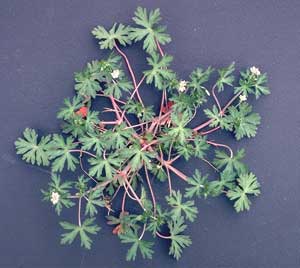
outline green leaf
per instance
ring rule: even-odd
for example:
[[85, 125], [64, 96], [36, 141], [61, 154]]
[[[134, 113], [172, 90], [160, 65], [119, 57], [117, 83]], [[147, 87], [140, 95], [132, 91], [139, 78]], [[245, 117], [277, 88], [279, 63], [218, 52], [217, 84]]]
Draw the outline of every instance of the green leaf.
[[88, 132], [93, 132], [94, 130], [94, 126], [98, 124], [99, 122], [99, 117], [98, 119], [99, 112], [93, 111], [89, 111], [86, 118], [83, 118], [79, 115], [75, 115], [73, 119], [69, 120], [64, 124], [63, 125], [63, 132], [67, 134], [71, 133], [73, 137], [81, 137], [87, 134], [85, 133]]
[[187, 161], [191, 158], [190, 157], [194, 155], [195, 151], [193, 145], [189, 143], [184, 143], [186, 144], [176, 144], [175, 147], [174, 145], [175, 149], [179, 155], [183, 156], [186, 161]]
[[155, 87], [159, 89], [163, 89], [163, 87], [165, 80], [167, 80], [171, 79], [174, 75], [173, 71], [167, 68], [170, 64], [172, 62], [173, 58], [172, 56], [168, 55], [163, 56], [161, 59], [157, 53], [153, 53], [151, 57], [147, 57], [147, 61], [148, 63], [152, 68], [152, 69], [145, 71], [144, 72], [144, 73], [146, 77], [146, 84], [150, 84], [154, 82]]
[[112, 154], [105, 158], [105, 159], [101, 157], [93, 158], [89, 158], [88, 160], [91, 166], [89, 170], [89, 175], [91, 176], [95, 176], [98, 178], [102, 177], [102, 175], [103, 171], [104, 171], [106, 179], [112, 179], [116, 171], [117, 170], [114, 169], [119, 167], [122, 161], [122, 160], [114, 155], [112, 155]]
[[197, 135], [194, 140], [194, 150], [193, 152], [195, 157], [202, 159], [205, 157], [206, 153], [210, 146], [207, 142], [207, 140], [206, 136], [203, 136]]
[[221, 117], [220, 112], [216, 106], [214, 104], [212, 110], [208, 109], [205, 109], [204, 112], [210, 120], [211, 118], [212, 120], [212, 121], [209, 126], [211, 127], [215, 127], [220, 126], [222, 130], [223, 129], [228, 130], [232, 130], [232, 125], [231, 121], [227, 119], [227, 116], [222, 116]]
[[251, 106], [245, 102], [242, 102], [237, 108], [232, 106], [228, 108], [229, 114], [227, 117], [228, 121], [232, 122], [233, 127], [236, 139], [239, 140], [244, 137], [246, 137], [250, 138], [255, 136], [256, 135], [257, 127], [260, 123], [261, 118], [260, 117], [258, 113], [251, 113], [252, 109], [252, 106]]
[[206, 198], [212, 194], [212, 191], [210, 182], [208, 180], [208, 175], [206, 175], [202, 176], [200, 171], [197, 168], [193, 177], [189, 178], [187, 182], [189, 186], [190, 187], [186, 187], [184, 196], [187, 198], [192, 198], [196, 196], [199, 197], [204, 196], [202, 197]]
[[138, 145], [134, 145], [127, 151], [125, 151], [123, 152], [127, 154], [123, 157], [127, 157], [130, 158], [129, 165], [130, 163], [131, 169], [131, 170], [135, 171], [138, 170], [143, 163], [147, 166], [148, 169], [152, 169], [151, 162], [155, 155], [153, 153], [146, 150], [142, 150], [142, 148]]
[[237, 152], [232, 158], [227, 154], [226, 154], [224, 150], [215, 150], [215, 159], [213, 160], [214, 166], [215, 164], [218, 169], [220, 169], [224, 167], [224, 171], [231, 172], [229, 173], [234, 173], [235, 171], [239, 174], [247, 172], [248, 170], [247, 166], [241, 161], [245, 156], [245, 149], [241, 149], [237, 151]]
[[88, 70], [84, 70], [83, 72], [79, 72], [75, 73], [75, 80], [76, 84], [75, 85], [75, 89], [78, 93], [78, 95], [91, 97], [95, 98], [97, 92], [100, 88], [99, 82], [97, 81], [97, 77], [96, 77], [89, 72]]
[[171, 96], [170, 100], [173, 102], [172, 109], [174, 112], [179, 113], [183, 113], [183, 112], [187, 113], [189, 117], [193, 117], [192, 116], [195, 112], [195, 110], [198, 104], [198, 100], [199, 100], [198, 96], [194, 96], [192, 92], [191, 94], [179, 93], [181, 94]]
[[178, 218], [184, 213], [186, 218], [192, 222], [194, 221], [197, 216], [198, 211], [197, 207], [194, 206], [194, 201], [190, 200], [184, 202], [182, 199], [182, 195], [179, 190], [177, 192], [175, 191], [172, 192], [171, 196], [166, 196], [166, 199], [168, 203], [172, 208], [171, 212], [170, 213], [172, 218]]
[[125, 147], [129, 139], [132, 138], [133, 134], [132, 129], [123, 129], [126, 127], [125, 123], [123, 123], [116, 127], [114, 131], [110, 130], [106, 131], [103, 135], [104, 140], [106, 144], [106, 148], [113, 149], [120, 149]]
[[250, 209], [251, 202], [248, 197], [248, 195], [254, 195], [256, 196], [260, 194], [260, 185], [257, 180], [256, 176], [252, 173], [244, 173], [246, 174], [241, 174], [239, 178], [237, 179], [238, 183], [238, 187], [237, 185], [233, 190], [229, 190], [227, 193], [228, 198], [231, 200], [235, 200], [234, 207], [237, 212], [239, 212]]
[[143, 106], [140, 102], [132, 100], [129, 100], [124, 106], [124, 107], [128, 113], [134, 114], [138, 117], [140, 121], [145, 122], [145, 121], [149, 121], [153, 118], [155, 114], [153, 111], [153, 106]]
[[64, 99], [64, 107], [62, 107], [59, 111], [57, 115], [57, 118], [67, 120], [74, 118], [75, 112], [80, 108], [83, 106], [82, 101], [82, 96], [78, 95], [76, 97], [75, 95], [72, 99], [68, 98]]
[[192, 131], [191, 129], [186, 127], [186, 126], [190, 120], [189, 114], [185, 112], [182, 114], [176, 114], [172, 113], [171, 118], [173, 125], [172, 127], [168, 129], [167, 134], [168, 135], [181, 144], [184, 144], [188, 138], [190, 138], [192, 135]]
[[85, 215], [89, 215], [91, 217], [95, 216], [98, 212], [96, 206], [103, 207], [105, 207], [105, 203], [103, 193], [103, 189], [100, 188], [90, 192], [87, 198], [87, 201], [85, 209]]
[[74, 139], [71, 137], [67, 137], [65, 140], [62, 135], [54, 134], [53, 137], [51, 144], [50, 159], [53, 160], [52, 165], [52, 170], [55, 172], [61, 172], [64, 168], [67, 163], [67, 169], [73, 171], [76, 169], [76, 164], [80, 163], [79, 162], [77, 158], [73, 156], [71, 152], [69, 152], [77, 147], [78, 146], [74, 143]]
[[144, 40], [143, 49], [147, 52], [151, 54], [157, 50], [156, 40], [159, 43], [164, 45], [170, 42], [171, 40], [170, 36], [166, 32], [165, 34], [166, 27], [157, 25], [161, 19], [160, 14], [160, 9], [151, 10], [148, 14], [146, 9], [139, 6], [135, 12], [135, 17], [133, 19], [136, 24], [142, 27], [135, 28], [131, 28], [130, 37], [134, 42]]
[[101, 155], [101, 154], [105, 145], [102, 139], [103, 137], [104, 136], [100, 133], [93, 131], [95, 132], [87, 133], [84, 136], [80, 137], [80, 141], [82, 144], [82, 149], [85, 150], [91, 150], [95, 151], [97, 155]]
[[23, 133], [24, 138], [19, 138], [15, 141], [16, 153], [22, 155], [22, 159], [27, 162], [33, 164], [31, 165], [37, 164], [38, 166], [42, 165], [43, 166], [48, 166], [49, 164], [49, 154], [51, 135], [46, 136], [42, 136], [39, 140], [38, 135], [34, 129], [26, 128]]
[[159, 165], [153, 165], [151, 171], [151, 172], [158, 180], [162, 182], [166, 181], [167, 177], [167, 175], [165, 171], [162, 166], [158, 164]]
[[270, 94], [270, 90], [269, 89], [266, 85], [267, 81], [267, 76], [266, 74], [262, 74], [258, 76], [256, 82], [254, 86], [254, 90], [256, 99], [257, 99], [262, 95], [266, 95]]
[[184, 223], [184, 219], [183, 217], [179, 217], [177, 218], [173, 218], [170, 222], [169, 220], [168, 226], [170, 230], [171, 245], [169, 251], [169, 255], [173, 255], [174, 258], [178, 260], [181, 256], [182, 252], [183, 249], [191, 245], [193, 243], [192, 242], [189, 236], [181, 234], [187, 227]]
[[226, 85], [233, 86], [234, 78], [235, 77], [231, 74], [234, 72], [235, 68], [235, 64], [233, 61], [228, 67], [222, 68], [218, 70], [219, 76], [218, 81], [217, 79], [216, 85], [218, 89], [219, 92], [224, 90], [224, 85]]
[[117, 225], [117, 227], [121, 227], [119, 229], [119, 234], [121, 233], [125, 233], [124, 234], [130, 231], [132, 229], [130, 228], [137, 229], [138, 227], [137, 223], [136, 225], [137, 219], [137, 215], [131, 214], [131, 215], [127, 212], [121, 212], [118, 218], [111, 215], [110, 215], [106, 217], [108, 221], [107, 224], [110, 225]]
[[130, 248], [128, 249], [126, 259], [128, 261], [134, 261], [136, 258], [138, 251], [140, 252], [143, 258], [152, 259], [153, 250], [152, 249], [154, 243], [148, 241], [140, 240], [136, 230], [129, 229], [126, 233], [122, 234], [119, 234], [120, 240], [121, 238], [121, 243], [132, 244]]
[[151, 235], [156, 236], [156, 232], [158, 232], [160, 231], [162, 226], [166, 223], [167, 216], [167, 212], [162, 211], [162, 210], [158, 203], [156, 207], [156, 213], [154, 217], [152, 214], [150, 218], [149, 216], [149, 220], [148, 224], [147, 229], [148, 230], [153, 234]]
[[127, 44], [131, 44], [131, 40], [129, 37], [130, 26], [125, 26], [121, 24], [114, 23], [111, 29], [108, 31], [102, 26], [98, 26], [93, 29], [92, 32], [96, 39], [100, 40], [99, 43], [101, 49], [111, 49], [114, 47], [115, 41], [118, 41], [121, 45], [126, 46]]
[[203, 84], [208, 81], [210, 77], [214, 70], [213, 68], [209, 66], [206, 70], [205, 70], [201, 68], [197, 68], [191, 73], [190, 77], [189, 88], [191, 88], [197, 90], [201, 90], [201, 91], [205, 90], [205, 87], [203, 87]]
[[258, 76], [254, 74], [251, 73], [249, 69], [248, 68], [245, 72], [241, 72], [241, 77], [239, 81], [239, 86], [234, 88], [234, 92], [235, 94], [239, 94], [239, 93], [244, 95], [247, 96], [250, 94], [254, 94], [257, 100], [261, 95], [266, 95], [270, 94], [270, 90], [269, 89], [266, 85], [267, 81], [267, 75], [265, 74], [261, 74]]
[[71, 223], [64, 221], [65, 222], [60, 222], [60, 226], [68, 232], [62, 234], [61, 243], [62, 244], [70, 244], [74, 241], [77, 236], [79, 236], [81, 241], [81, 246], [87, 249], [91, 248], [92, 241], [88, 234], [97, 234], [98, 232], [101, 228], [95, 224], [94, 225], [95, 218], [89, 218], [85, 220], [81, 226], [75, 225]]
[[117, 99], [120, 99], [122, 95], [122, 92], [128, 92], [133, 89], [133, 85], [132, 82], [128, 81], [128, 80], [125, 75], [124, 72], [118, 69], [120, 73], [118, 78], [114, 79], [111, 77], [107, 78], [104, 90], [104, 94], [105, 94], [108, 96], [112, 96]]
[[44, 201], [49, 201], [50, 203], [51, 199], [52, 193], [57, 193], [59, 194], [59, 198], [57, 203], [53, 205], [57, 214], [60, 215], [61, 212], [63, 207], [69, 208], [75, 205], [75, 203], [70, 200], [69, 197], [70, 193], [69, 191], [72, 187], [72, 182], [70, 181], [62, 182], [60, 176], [54, 173], [53, 172], [51, 176], [51, 180], [48, 184], [48, 191], [42, 190], [41, 191], [44, 197], [43, 198]]

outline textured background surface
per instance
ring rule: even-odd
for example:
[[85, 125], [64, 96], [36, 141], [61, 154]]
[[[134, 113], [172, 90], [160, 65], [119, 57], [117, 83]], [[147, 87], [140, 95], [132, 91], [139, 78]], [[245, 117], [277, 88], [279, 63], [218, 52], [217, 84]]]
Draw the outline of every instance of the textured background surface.
[[[110, 268], [150, 267], [263, 268], [300, 267], [300, 187], [299, 148], [300, 52], [300, 1], [219, 1], [205, 0], [177, 1], [98, 1], [22, 1], [0, 0], [0, 89], [1, 93], [0, 118], [1, 126], [0, 137], [0, 267], [97, 267]], [[91, 251], [83, 251], [76, 245], [69, 247], [59, 247], [59, 236], [58, 219], [48, 205], [40, 202], [40, 188], [45, 186], [49, 178], [48, 172], [27, 165], [15, 156], [13, 142], [25, 127], [30, 126], [45, 132], [57, 131], [59, 125], [55, 115], [64, 98], [73, 94], [73, 72], [81, 69], [87, 61], [105, 55], [98, 48], [89, 31], [98, 23], [109, 27], [113, 21], [128, 23], [137, 4], [147, 7], [160, 7], [173, 42], [164, 49], [175, 56], [173, 67], [184, 79], [197, 64], [223, 66], [235, 60], [238, 68], [256, 65], [268, 72], [272, 93], [270, 97], [260, 99], [254, 109], [262, 114], [263, 120], [256, 139], [243, 141], [240, 145], [247, 149], [247, 161], [262, 183], [262, 195], [256, 199], [250, 212], [237, 215], [227, 201], [222, 198], [198, 202], [200, 211], [198, 220], [188, 228], [193, 240], [193, 246], [187, 249], [178, 263], [167, 256], [167, 244], [161, 241], [157, 245], [157, 251], [152, 262], [146, 262], [140, 259], [135, 263], [126, 263], [124, 259], [125, 249], [116, 238], [110, 235], [111, 228], [105, 226], [102, 219], [102, 232]], [[236, 149], [236, 143], [232, 137], [220, 135], [219, 139], [228, 141]], [[190, 161], [184, 168], [188, 174], [198, 164]], [[141, 59], [133, 65], [137, 71], [145, 66]], [[148, 89], [147, 96], [155, 96]]]

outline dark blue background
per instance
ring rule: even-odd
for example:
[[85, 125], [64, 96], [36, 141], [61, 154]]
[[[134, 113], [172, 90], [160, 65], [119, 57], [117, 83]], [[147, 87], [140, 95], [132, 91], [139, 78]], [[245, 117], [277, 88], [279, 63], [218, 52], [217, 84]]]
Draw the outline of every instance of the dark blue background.
[[[210, 0], [170, 1], [65, 1], [23, 1], [1, 0], [0, 5], [0, 123], [0, 173], [0, 267], [94, 267], [109, 268], [144, 267], [263, 268], [300, 267], [300, 192], [299, 145], [300, 115], [299, 111], [300, 91], [300, 1], [214, 1]], [[248, 164], [258, 177], [262, 185], [262, 195], [254, 201], [251, 211], [237, 215], [225, 199], [199, 200], [199, 216], [196, 222], [189, 225], [189, 232], [193, 239], [193, 245], [185, 251], [181, 260], [177, 263], [167, 255], [167, 243], [159, 241], [152, 261], [139, 260], [134, 263], [123, 261], [126, 249], [116, 238], [111, 236], [111, 228], [105, 225], [102, 217], [100, 221], [103, 228], [91, 251], [81, 250], [79, 246], [63, 247], [59, 245], [60, 230], [57, 217], [46, 203], [40, 203], [40, 188], [45, 187], [50, 177], [45, 170], [29, 166], [16, 157], [13, 143], [27, 125], [48, 132], [57, 131], [59, 124], [55, 117], [64, 97], [72, 95], [73, 87], [73, 73], [81, 69], [87, 61], [104, 56], [104, 52], [99, 50], [89, 31], [98, 23], [108, 27], [115, 21], [129, 23], [137, 4], [150, 8], [160, 7], [169, 32], [174, 41], [164, 49], [175, 57], [173, 68], [184, 78], [199, 64], [205, 66], [212, 65], [218, 67], [226, 65], [235, 60], [238, 68], [256, 65], [269, 74], [269, 84], [273, 95], [260, 99], [255, 105], [255, 110], [262, 114], [262, 124], [255, 139], [246, 140], [237, 146], [246, 147]], [[180, 162], [186, 173], [191, 172], [200, 163], [192, 162], [185, 164]], [[221, 135], [219, 139], [227, 141], [236, 149], [237, 144], [231, 136]], [[158, 97], [148, 88], [143, 91], [148, 101]], [[141, 70], [144, 66], [144, 59], [134, 62], [134, 69]], [[199, 122], [205, 119], [201, 116]]]

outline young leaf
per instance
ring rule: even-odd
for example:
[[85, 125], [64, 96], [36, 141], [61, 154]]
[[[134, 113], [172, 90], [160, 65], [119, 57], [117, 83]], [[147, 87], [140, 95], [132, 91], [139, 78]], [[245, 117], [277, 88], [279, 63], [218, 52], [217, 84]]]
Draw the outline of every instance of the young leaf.
[[129, 37], [129, 32], [130, 28], [129, 26], [125, 26], [121, 24], [114, 23], [112, 27], [108, 32], [104, 27], [100, 26], [95, 27], [92, 31], [92, 33], [96, 38], [96, 39], [100, 40], [99, 43], [101, 49], [112, 49], [114, 46], [116, 41], [118, 41], [121, 45], [126, 46], [127, 44], [131, 44], [131, 40]]
[[51, 135], [41, 137], [39, 141], [38, 140], [38, 135], [35, 131], [34, 129], [26, 128], [23, 133], [24, 138], [19, 138], [15, 142], [16, 149], [16, 153], [22, 155], [22, 160], [32, 164], [32, 165], [37, 164], [38, 166], [42, 165], [44, 166], [48, 166], [49, 164], [49, 154]]
[[144, 259], [146, 258], [148, 259], [152, 259], [153, 250], [152, 249], [154, 243], [148, 241], [140, 240], [136, 230], [129, 229], [126, 233], [120, 234], [119, 233], [120, 240], [121, 238], [121, 243], [126, 243], [132, 244], [130, 248], [128, 249], [126, 259], [127, 261], [131, 261], [136, 259], [137, 252], [139, 251]]
[[135, 28], [131, 28], [130, 38], [135, 41], [139, 41], [144, 39], [143, 49], [150, 54], [151, 54], [157, 50], [156, 40], [159, 43], [164, 45], [170, 42], [171, 40], [170, 36], [166, 32], [165, 34], [166, 27], [161, 26], [156, 24], [161, 20], [160, 13], [160, 9], [151, 10], [147, 15], [147, 10], [139, 6], [135, 12], [135, 17], [133, 19], [136, 24], [142, 27]]
[[177, 218], [173, 218], [170, 222], [169, 220], [168, 226], [170, 231], [171, 245], [169, 251], [169, 255], [173, 255], [174, 258], [178, 260], [181, 256], [182, 252], [183, 249], [191, 245], [193, 243], [192, 242], [189, 236], [181, 234], [186, 228], [187, 227], [184, 223], [184, 219], [183, 217], [179, 217]]
[[150, 84], [154, 82], [155, 87], [159, 89], [163, 89], [163, 87], [165, 80], [173, 79], [172, 78], [174, 74], [173, 71], [167, 68], [169, 66], [173, 59], [173, 57], [169, 55], [165, 55], [160, 59], [159, 55], [157, 53], [153, 53], [151, 57], [147, 57], [147, 61], [148, 63], [152, 68], [152, 69], [145, 71], [144, 72], [144, 73], [146, 77], [146, 84]]
[[260, 185], [257, 181], [257, 180], [256, 176], [252, 173], [244, 173], [246, 174], [241, 174], [239, 178], [237, 180], [239, 185], [234, 188], [233, 190], [229, 190], [227, 193], [228, 198], [231, 200], [235, 200], [234, 207], [237, 212], [239, 212], [250, 209], [251, 202], [247, 196], [251, 194], [256, 196], [260, 194], [260, 190], [259, 189]]
[[171, 196], [166, 196], [166, 199], [168, 203], [172, 208], [171, 212], [170, 213], [173, 219], [174, 218], [178, 218], [184, 213], [186, 218], [192, 222], [194, 221], [194, 220], [197, 216], [198, 211], [197, 207], [194, 206], [194, 201], [190, 200], [184, 202], [182, 199], [182, 195], [179, 190], [177, 192], [173, 191]]
[[63, 229], [64, 229], [68, 232], [62, 234], [61, 243], [62, 244], [71, 244], [78, 235], [79, 235], [81, 242], [81, 246], [87, 249], [91, 248], [92, 241], [88, 234], [97, 234], [98, 232], [101, 228], [94, 223], [95, 219], [96, 218], [88, 218], [83, 222], [81, 226], [75, 225], [65, 221], [60, 223]]

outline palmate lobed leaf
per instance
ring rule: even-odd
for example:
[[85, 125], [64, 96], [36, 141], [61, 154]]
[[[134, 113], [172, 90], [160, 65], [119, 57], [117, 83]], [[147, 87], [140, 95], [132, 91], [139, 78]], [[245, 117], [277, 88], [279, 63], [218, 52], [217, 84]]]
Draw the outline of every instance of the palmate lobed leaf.
[[218, 70], [219, 76], [218, 81], [217, 79], [216, 85], [218, 89], [219, 92], [224, 90], [224, 87], [225, 85], [232, 86], [234, 81], [234, 76], [231, 74], [234, 72], [235, 68], [235, 64], [233, 61], [228, 67], [222, 68]]
[[260, 194], [260, 185], [257, 180], [256, 176], [252, 173], [244, 173], [246, 174], [241, 174], [237, 180], [238, 182], [238, 186], [227, 192], [227, 196], [230, 200], [234, 200], [235, 201], [234, 205], [235, 211], [239, 212], [250, 209], [251, 202], [248, 196], [249, 195], [254, 195], [256, 196]]
[[154, 83], [155, 87], [159, 89], [163, 89], [164, 84], [165, 80], [169, 80], [173, 78], [174, 76], [174, 72], [168, 68], [173, 59], [173, 57], [169, 55], [164, 55], [161, 59], [157, 53], [152, 53], [151, 57], [147, 57], [147, 61], [150, 66], [152, 67], [150, 70], [144, 71], [144, 73], [146, 77], [146, 83], [149, 84]]
[[172, 113], [171, 118], [172, 118], [173, 126], [173, 127], [168, 129], [167, 131], [167, 135], [169, 136], [175, 141], [179, 142], [180, 144], [184, 144], [188, 138], [190, 138], [192, 135], [192, 129], [188, 128], [187, 125], [189, 123], [190, 119], [189, 113], [185, 112], [181, 114], [176, 114]]
[[49, 160], [49, 150], [51, 146], [50, 143], [51, 139], [51, 135], [49, 135], [41, 137], [39, 141], [38, 140], [38, 135], [34, 129], [26, 128], [23, 133], [23, 138], [18, 138], [18, 139], [15, 143], [17, 154], [21, 154], [23, 160], [33, 165], [36, 164], [39, 166], [41, 165], [46, 166], [50, 165]]
[[127, 44], [131, 44], [131, 39], [129, 36], [130, 28], [129, 26], [125, 26], [121, 24], [114, 23], [111, 29], [108, 31], [102, 26], [98, 26], [93, 29], [92, 32], [96, 39], [100, 40], [99, 43], [101, 49], [112, 49], [114, 46], [116, 41], [118, 41], [121, 45], [126, 46]]
[[250, 138], [255, 136], [257, 131], [257, 127], [260, 123], [261, 119], [260, 115], [257, 113], [251, 113], [253, 107], [243, 101], [237, 108], [232, 106], [228, 108], [229, 112], [229, 115], [227, 116], [227, 120], [232, 123], [236, 139], [239, 140], [244, 137], [246, 137]]
[[184, 224], [184, 218], [182, 217], [177, 217], [168, 222], [168, 226], [170, 231], [171, 244], [169, 250], [169, 255], [173, 255], [173, 257], [177, 260], [181, 257], [182, 251], [185, 248], [191, 245], [193, 243], [192, 242], [189, 236], [187, 235], [182, 234], [188, 226]]
[[76, 164], [80, 163], [79, 162], [78, 159], [74, 156], [72, 155], [71, 150], [75, 149], [78, 146], [74, 143], [74, 139], [70, 136], [65, 139], [62, 135], [54, 134], [51, 143], [51, 150], [49, 151], [50, 159], [53, 160], [52, 164], [52, 168], [53, 172], [61, 172], [64, 168], [66, 166], [68, 170], [74, 171], [76, 168]]
[[245, 156], [245, 149], [241, 149], [237, 151], [237, 152], [232, 158], [223, 150], [215, 150], [215, 160], [214, 158], [213, 163], [218, 169], [224, 168], [224, 172], [225, 171], [232, 173], [236, 173], [235, 172], [239, 174], [244, 173], [246, 173], [248, 170], [247, 166], [241, 161]]
[[180, 216], [184, 214], [186, 219], [187, 219], [192, 222], [194, 221], [197, 216], [198, 212], [198, 208], [194, 206], [194, 201], [190, 200], [184, 201], [182, 199], [182, 195], [179, 190], [177, 191], [173, 191], [171, 195], [166, 197], [167, 202], [172, 208], [170, 212], [171, 217], [175, 219], [179, 218]]
[[171, 37], [166, 33], [165, 34], [166, 27], [158, 25], [161, 19], [160, 14], [160, 10], [158, 9], [152, 10], [148, 13], [146, 9], [139, 6], [135, 12], [135, 17], [133, 17], [134, 22], [141, 27], [132, 27], [130, 31], [130, 38], [135, 41], [139, 41], [144, 40], [143, 49], [150, 54], [154, 53], [157, 49], [157, 42], [164, 45], [171, 41]]
[[109, 156], [105, 158], [101, 157], [93, 158], [89, 158], [88, 160], [91, 166], [89, 170], [90, 177], [91, 176], [96, 176], [97, 178], [101, 178], [103, 173], [104, 173], [107, 180], [112, 179], [114, 174], [115, 174], [116, 170], [115, 168], [120, 166], [121, 161], [123, 160], [119, 158], [115, 155], [109, 155]]
[[126, 259], [128, 261], [135, 260], [138, 252], [140, 252], [143, 258], [152, 259], [153, 250], [152, 248], [154, 244], [155, 243], [139, 239], [139, 237], [136, 230], [129, 229], [126, 233], [118, 235], [121, 240], [121, 243], [132, 244], [130, 248], [128, 249]]
[[95, 219], [96, 218], [87, 218], [82, 224], [81, 226], [77, 225], [64, 221], [65, 222], [60, 222], [61, 227], [68, 232], [62, 234], [61, 237], [61, 244], [70, 244], [74, 241], [77, 236], [79, 236], [81, 242], [81, 246], [85, 247], [86, 249], [90, 249], [91, 247], [92, 241], [90, 237], [89, 238], [89, 234], [93, 234], [94, 235], [98, 233], [101, 228], [97, 225], [94, 223]]

